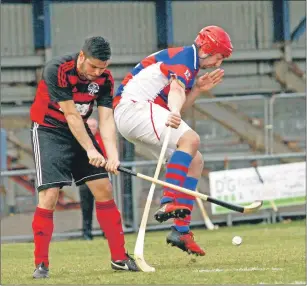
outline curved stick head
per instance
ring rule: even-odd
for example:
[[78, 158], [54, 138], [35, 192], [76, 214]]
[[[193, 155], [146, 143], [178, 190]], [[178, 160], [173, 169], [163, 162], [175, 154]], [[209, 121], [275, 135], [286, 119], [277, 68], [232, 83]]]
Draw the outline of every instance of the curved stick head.
[[143, 256], [144, 255], [136, 254], [135, 252], [134, 257], [135, 261], [139, 269], [144, 272], [155, 272], [155, 268], [150, 266], [150, 265], [147, 264]]
[[256, 201], [249, 205], [244, 207], [244, 212], [242, 213], [252, 213], [257, 211], [262, 207], [263, 203], [264, 202], [259, 200], [257, 201]]

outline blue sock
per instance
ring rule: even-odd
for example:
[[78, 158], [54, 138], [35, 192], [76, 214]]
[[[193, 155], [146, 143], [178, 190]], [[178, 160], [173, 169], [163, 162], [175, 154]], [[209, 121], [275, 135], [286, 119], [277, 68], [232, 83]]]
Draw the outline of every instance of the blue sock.
[[[191, 231], [189, 226], [191, 221], [191, 215], [187, 215], [184, 219], [174, 219], [174, 227], [180, 232], [187, 232]], [[195, 200], [195, 197], [193, 197], [183, 193], [180, 193], [176, 199], [176, 202], [181, 205], [188, 207], [192, 213]], [[183, 185], [183, 187], [193, 191], [195, 191], [199, 180], [193, 177], [187, 177]]]
[[[190, 164], [192, 160], [192, 156], [189, 154], [178, 150], [173, 153], [173, 154], [170, 160], [167, 164], [166, 173], [165, 178], [166, 176], [166, 182], [180, 186], [182, 186], [187, 176], [188, 171]], [[166, 187], [164, 187], [163, 197], [161, 199], [161, 204], [163, 204], [169, 202], [174, 201], [178, 192], [170, 188]]]

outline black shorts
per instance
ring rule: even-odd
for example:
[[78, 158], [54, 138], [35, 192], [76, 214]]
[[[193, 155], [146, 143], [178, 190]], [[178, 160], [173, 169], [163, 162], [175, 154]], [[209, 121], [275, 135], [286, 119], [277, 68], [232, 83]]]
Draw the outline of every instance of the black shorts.
[[[107, 171], [102, 167], [96, 167], [90, 164], [86, 152], [75, 138], [69, 129], [64, 127], [54, 128], [42, 126], [34, 122], [32, 124], [31, 133], [32, 143], [36, 173], [36, 182], [37, 190], [39, 191], [54, 187], [62, 188], [64, 186], [73, 184], [72, 183], [73, 178], [76, 185], [81, 185], [88, 181], [108, 177]], [[96, 148], [101, 154], [103, 154], [98, 144], [86, 124], [86, 129]]]

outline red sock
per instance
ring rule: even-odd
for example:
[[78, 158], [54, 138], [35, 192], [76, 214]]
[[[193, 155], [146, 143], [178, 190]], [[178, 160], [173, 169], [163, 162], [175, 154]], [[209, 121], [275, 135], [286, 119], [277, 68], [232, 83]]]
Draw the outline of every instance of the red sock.
[[44, 209], [37, 207], [33, 218], [32, 227], [33, 231], [35, 248], [34, 252], [35, 262], [35, 266], [43, 262], [47, 268], [49, 265], [48, 252], [49, 254], [49, 246], [51, 239], [53, 231], [53, 210]]
[[121, 217], [120, 213], [113, 199], [108, 201], [102, 202], [96, 202], [96, 214], [98, 222], [108, 241], [110, 251], [112, 260], [116, 261], [117, 260], [124, 260], [127, 258], [125, 249], [124, 244], [125, 246], [124, 234], [122, 226]]

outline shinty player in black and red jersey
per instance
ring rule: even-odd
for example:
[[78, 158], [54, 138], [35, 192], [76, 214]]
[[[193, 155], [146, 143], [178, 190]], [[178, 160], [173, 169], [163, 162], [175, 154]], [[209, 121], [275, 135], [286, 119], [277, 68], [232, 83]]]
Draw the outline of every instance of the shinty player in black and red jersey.
[[[38, 203], [34, 216], [32, 224], [35, 248], [34, 253], [36, 269], [33, 274], [33, 278], [47, 278], [49, 271], [49, 246], [53, 231], [53, 214], [57, 201], [60, 188], [66, 185], [71, 185], [73, 178], [77, 186], [86, 183], [94, 195], [96, 203], [96, 214], [99, 224], [107, 239], [111, 255], [111, 267], [116, 270], [138, 271], [135, 261], [126, 253], [124, 235], [121, 220], [121, 216], [112, 196], [112, 186], [107, 172], [117, 174], [119, 165], [118, 152], [116, 145], [116, 129], [113, 116], [112, 101], [114, 83], [111, 73], [106, 69], [110, 63], [111, 51], [109, 43], [102, 37], [92, 37], [87, 39], [79, 53], [52, 59], [44, 68], [42, 78], [39, 82], [36, 95], [30, 113], [32, 123], [31, 134], [36, 172], [36, 181], [38, 194]], [[89, 128], [85, 120], [91, 115], [95, 100], [98, 108], [99, 128], [108, 158], [107, 163], [100, 148]]]

